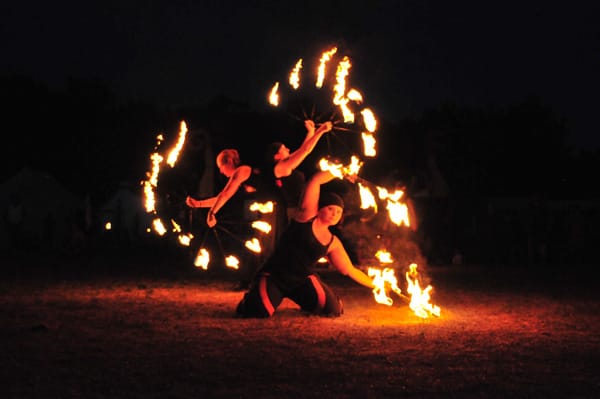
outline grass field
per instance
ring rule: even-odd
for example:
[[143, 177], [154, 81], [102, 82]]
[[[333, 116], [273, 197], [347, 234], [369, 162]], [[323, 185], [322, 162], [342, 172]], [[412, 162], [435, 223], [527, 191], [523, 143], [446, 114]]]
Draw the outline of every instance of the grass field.
[[429, 266], [425, 271], [435, 289], [431, 301], [441, 307], [441, 317], [418, 318], [399, 297], [391, 307], [375, 303], [369, 290], [329, 270], [321, 275], [342, 297], [346, 311], [341, 318], [321, 318], [300, 313], [292, 302], [285, 302], [272, 318], [264, 320], [234, 318], [234, 308], [243, 293], [232, 291], [232, 277], [208, 273], [178, 265], [166, 273], [170, 260], [154, 262], [131, 255], [123, 259], [27, 260], [15, 261], [4, 267], [4, 276], [0, 288], [0, 355], [2, 360], [0, 394], [2, 398], [588, 398], [600, 398], [600, 301], [591, 267], [539, 267]]

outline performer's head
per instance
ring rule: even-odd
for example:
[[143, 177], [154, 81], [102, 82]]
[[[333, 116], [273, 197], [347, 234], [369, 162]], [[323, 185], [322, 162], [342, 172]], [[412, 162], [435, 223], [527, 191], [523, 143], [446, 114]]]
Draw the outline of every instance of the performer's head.
[[344, 204], [342, 197], [335, 193], [326, 191], [322, 191], [320, 195], [318, 203], [318, 216], [323, 222], [327, 223], [332, 226], [337, 224], [341, 219], [343, 214]]
[[279, 160], [287, 158], [290, 154], [290, 150], [284, 143], [280, 142], [274, 142], [269, 144], [266, 150], [265, 155], [265, 163], [277, 163]]
[[220, 172], [225, 176], [230, 177], [238, 166], [240, 165], [241, 161], [238, 151], [234, 149], [224, 149], [217, 155], [216, 162]]

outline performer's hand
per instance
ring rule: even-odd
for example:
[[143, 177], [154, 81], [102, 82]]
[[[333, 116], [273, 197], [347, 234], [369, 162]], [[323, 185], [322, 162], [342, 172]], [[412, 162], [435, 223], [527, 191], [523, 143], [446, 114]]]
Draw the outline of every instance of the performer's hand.
[[185, 201], [186, 205], [192, 208], [195, 208], [196, 206], [196, 202], [198, 202], [189, 196], [187, 196]]
[[207, 215], [206, 224], [211, 228], [215, 226], [217, 222], [217, 220], [215, 214], [211, 211], [209, 211]]
[[316, 133], [324, 133], [328, 132], [332, 130], [333, 125], [331, 121], [327, 121], [325, 122], [319, 126]]
[[313, 121], [309, 119], [306, 119], [304, 123], [307, 131], [307, 135], [308, 137], [312, 136], [315, 132], [315, 125]]

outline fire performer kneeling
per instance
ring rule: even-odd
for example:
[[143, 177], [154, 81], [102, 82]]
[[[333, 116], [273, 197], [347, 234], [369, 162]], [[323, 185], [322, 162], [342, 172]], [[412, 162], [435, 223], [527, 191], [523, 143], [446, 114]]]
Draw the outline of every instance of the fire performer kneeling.
[[343, 211], [343, 199], [335, 193], [321, 192], [321, 185], [330, 181], [335, 177], [328, 171], [320, 171], [315, 173], [307, 183], [300, 205], [299, 211], [279, 240], [275, 249], [262, 266], [251, 287], [237, 306], [236, 314], [247, 317], [271, 317], [284, 298], [288, 298], [298, 304], [302, 310], [318, 315], [338, 317], [343, 313], [342, 302], [329, 286], [323, 283], [319, 277], [311, 269], [321, 257], [327, 256], [331, 264], [342, 274], [348, 276], [360, 284], [370, 288], [374, 288], [372, 279], [353, 265], [342, 243], [329, 229], [340, 221]]

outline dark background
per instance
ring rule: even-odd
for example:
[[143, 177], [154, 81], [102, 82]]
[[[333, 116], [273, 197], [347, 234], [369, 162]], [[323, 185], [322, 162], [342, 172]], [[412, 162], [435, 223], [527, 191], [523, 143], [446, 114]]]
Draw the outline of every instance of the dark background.
[[[164, 1], [40, 2], [5, 3], [1, 10], [0, 98], [4, 148], [0, 176], [3, 182], [26, 166], [49, 172], [80, 197], [87, 195], [100, 205], [123, 180], [137, 185], [149, 168], [148, 156], [160, 131], [173, 141], [181, 120], [186, 120], [191, 130], [207, 132], [216, 151], [224, 147], [241, 147], [244, 160], [257, 160], [265, 142], [282, 136], [292, 145], [302, 139], [302, 123], [267, 106], [266, 95], [275, 81], [284, 79], [299, 57], [314, 62], [323, 51], [335, 45], [353, 61], [350, 84], [360, 90], [381, 121], [378, 131], [379, 155], [365, 169], [366, 177], [376, 182], [400, 181], [420, 204], [424, 228], [447, 231], [480, 232], [471, 224], [491, 224], [480, 217], [465, 223], [463, 215], [490, 214], [490, 208], [530, 214], [541, 205], [557, 209], [566, 235], [570, 228], [564, 218], [575, 208], [589, 224], [597, 214], [598, 188], [593, 179], [599, 164], [596, 108], [599, 85], [597, 5], [510, 1], [492, 5], [475, 2], [392, 1], [356, 2], [230, 2]], [[447, 259], [455, 245], [446, 240], [440, 259]], [[506, 220], [495, 211], [492, 220]], [[332, 138], [326, 149], [336, 146]], [[557, 229], [545, 226], [545, 233]], [[583, 230], [592, 232], [591, 223]]]

